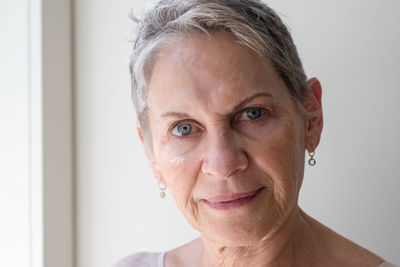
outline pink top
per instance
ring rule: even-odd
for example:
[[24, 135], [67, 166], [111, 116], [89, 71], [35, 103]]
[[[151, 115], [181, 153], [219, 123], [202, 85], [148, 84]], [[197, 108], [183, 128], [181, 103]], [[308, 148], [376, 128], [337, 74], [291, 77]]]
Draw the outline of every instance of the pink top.
[[[139, 253], [135, 253], [131, 255], [130, 255], [116, 263], [113, 267], [163, 267], [164, 265], [164, 260], [165, 252], [159, 253], [155, 253], [141, 252]], [[376, 267], [397, 267], [397, 266], [389, 262], [385, 262], [378, 266]]]

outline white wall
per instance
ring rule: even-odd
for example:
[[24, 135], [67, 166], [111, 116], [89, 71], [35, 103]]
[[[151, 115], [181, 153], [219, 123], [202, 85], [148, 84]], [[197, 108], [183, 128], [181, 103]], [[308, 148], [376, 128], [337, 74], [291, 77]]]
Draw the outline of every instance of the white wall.
[[[400, 264], [400, 239], [399, 218], [400, 195], [396, 192], [400, 185], [399, 175], [400, 125], [400, 113], [397, 109], [400, 92], [397, 79], [400, 75], [400, 69], [397, 65], [400, 59], [400, 20], [396, 13], [400, 8], [400, 2], [395, 0], [376, 1], [346, 0], [331, 1], [311, 0], [307, 1], [271, 0], [270, 5], [278, 11], [291, 28], [308, 76], [316, 76], [322, 81], [324, 92], [323, 99], [325, 124], [322, 141], [316, 152], [317, 166], [307, 168], [300, 201], [301, 206], [313, 216], [335, 230], [391, 261]], [[131, 8], [138, 14], [147, 1], [132, 1], [80, 0], [75, 2], [76, 123], [77, 203], [77, 267], [105, 267], [124, 255], [136, 251], [157, 251], [170, 249], [194, 238], [199, 234], [190, 228], [176, 209], [170, 197], [162, 200], [136, 134], [134, 113], [130, 100], [128, 66], [131, 45], [128, 41], [132, 24], [127, 18]]]
[[[29, 115], [29, 84], [28, 29], [28, 1], [13, 1], [9, 3], [0, 1], [0, 81], [0, 252], [0, 266], [9, 266], [28, 267], [30, 254], [29, 196]], [[18, 13], [19, 17], [13, 16]]]

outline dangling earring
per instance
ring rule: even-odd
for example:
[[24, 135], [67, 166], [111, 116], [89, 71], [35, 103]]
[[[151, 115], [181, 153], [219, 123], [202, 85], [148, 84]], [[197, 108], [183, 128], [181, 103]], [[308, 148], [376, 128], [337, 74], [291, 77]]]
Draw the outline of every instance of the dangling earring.
[[165, 194], [166, 195], [164, 191], [167, 189], [167, 185], [165, 185], [161, 184], [160, 180], [158, 180], [158, 188], [159, 188], [161, 192], [160, 193], [160, 198], [165, 198]]
[[315, 151], [314, 149], [312, 152], [308, 151], [308, 153], [310, 157], [309, 161], [308, 159], [308, 163], [310, 166], [314, 166], [316, 164], [316, 160], [314, 159]]

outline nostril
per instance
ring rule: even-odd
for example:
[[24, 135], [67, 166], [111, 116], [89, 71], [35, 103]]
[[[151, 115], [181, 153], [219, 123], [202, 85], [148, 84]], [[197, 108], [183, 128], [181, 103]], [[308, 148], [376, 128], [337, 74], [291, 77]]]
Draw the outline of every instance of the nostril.
[[249, 164], [249, 159], [247, 153], [243, 150], [242, 150], [238, 152], [236, 158], [236, 171], [241, 171], [247, 169], [247, 168]]

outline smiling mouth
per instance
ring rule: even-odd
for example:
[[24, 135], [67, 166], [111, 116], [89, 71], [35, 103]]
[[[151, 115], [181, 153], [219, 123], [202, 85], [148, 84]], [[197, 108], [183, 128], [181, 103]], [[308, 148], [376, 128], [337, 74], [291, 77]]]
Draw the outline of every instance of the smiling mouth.
[[259, 190], [249, 192], [236, 194], [228, 196], [220, 196], [208, 199], [203, 199], [202, 201], [210, 207], [219, 210], [225, 210], [240, 207], [245, 205], [249, 203], [256, 198], [259, 193], [263, 188], [257, 189]]

